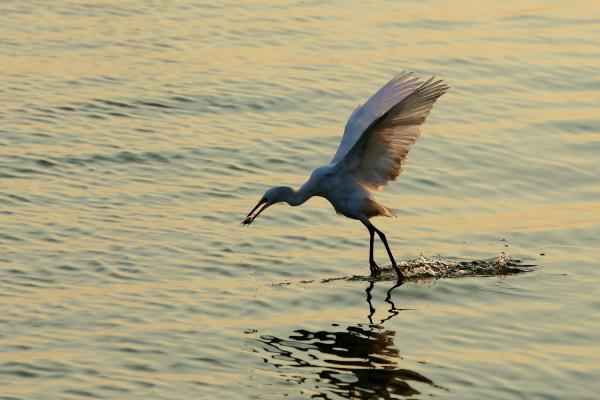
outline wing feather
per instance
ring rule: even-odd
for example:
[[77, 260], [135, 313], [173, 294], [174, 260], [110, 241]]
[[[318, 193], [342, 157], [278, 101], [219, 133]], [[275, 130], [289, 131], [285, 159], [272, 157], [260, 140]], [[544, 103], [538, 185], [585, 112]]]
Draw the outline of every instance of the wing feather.
[[412, 73], [404, 71], [397, 75], [380, 89], [364, 104], [355, 109], [347, 121], [340, 144], [331, 162], [333, 165], [341, 160], [360, 138], [362, 134], [376, 119], [380, 117], [412, 92], [420, 85], [418, 78], [411, 78]]
[[420, 135], [419, 127], [426, 119], [437, 99], [447, 91], [449, 87], [440, 80], [435, 81], [433, 77], [414, 88], [398, 102], [373, 121], [362, 133], [354, 144], [337, 163], [337, 166], [345, 171], [354, 173], [359, 181], [370, 189], [377, 190], [400, 175], [407, 154]]

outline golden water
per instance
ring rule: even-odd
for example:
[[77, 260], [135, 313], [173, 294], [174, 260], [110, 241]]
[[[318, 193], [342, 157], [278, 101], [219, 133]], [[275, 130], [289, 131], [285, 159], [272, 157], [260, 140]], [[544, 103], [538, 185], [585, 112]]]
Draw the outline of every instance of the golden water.
[[[0, 399], [154, 398], [159, 399], [371, 398], [552, 399], [594, 399], [599, 391], [600, 357], [599, 242], [600, 228], [600, 4], [596, 1], [279, 2], [223, 3], [71, 1], [6, 2], [0, 5], [0, 121]], [[392, 290], [395, 282], [337, 278], [367, 274], [368, 234], [359, 223], [337, 216], [326, 201], [317, 198], [298, 208], [272, 206], [248, 229], [238, 225], [269, 185], [300, 185], [314, 167], [328, 163], [335, 150], [345, 122], [352, 110], [392, 76], [407, 68], [422, 77], [438, 75], [452, 88], [436, 105], [399, 181], [377, 197], [398, 212], [398, 219], [375, 219], [400, 261], [423, 255], [454, 263], [497, 257], [501, 252], [536, 267], [522, 274], [413, 281]], [[386, 262], [384, 248], [376, 248], [377, 260]]]

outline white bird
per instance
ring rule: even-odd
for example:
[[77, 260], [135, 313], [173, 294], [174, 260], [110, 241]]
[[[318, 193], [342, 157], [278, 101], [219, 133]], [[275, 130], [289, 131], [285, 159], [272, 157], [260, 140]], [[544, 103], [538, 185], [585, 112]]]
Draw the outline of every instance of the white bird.
[[[354, 111], [347, 122], [339, 147], [329, 165], [319, 167], [313, 171], [308, 181], [297, 190], [284, 186], [269, 188], [242, 223], [249, 226], [267, 207], [279, 202], [285, 202], [292, 206], [301, 205], [313, 196], [319, 196], [328, 200], [338, 214], [361, 221], [369, 231], [370, 239], [369, 262], [372, 276], [379, 276], [380, 270], [373, 257], [374, 236], [376, 232], [386, 248], [390, 261], [400, 280], [403, 276], [395, 261], [384, 234], [370, 222], [370, 218], [377, 216], [395, 216], [394, 211], [375, 200], [371, 191], [376, 191], [399, 176], [406, 157], [411, 147], [420, 135], [419, 127], [425, 120], [437, 99], [450, 88], [440, 80], [431, 79], [422, 82], [407, 72], [402, 72], [387, 83], [364, 104]], [[259, 211], [254, 213], [262, 205]]]

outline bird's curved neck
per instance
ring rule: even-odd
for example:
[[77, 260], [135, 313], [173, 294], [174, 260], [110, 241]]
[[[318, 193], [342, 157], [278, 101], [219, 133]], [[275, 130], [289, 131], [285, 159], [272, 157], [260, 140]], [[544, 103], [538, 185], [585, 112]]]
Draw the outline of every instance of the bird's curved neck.
[[292, 189], [286, 201], [290, 206], [298, 206], [302, 204], [308, 200], [311, 196], [310, 195], [309, 196], [307, 191], [303, 190], [303, 188], [298, 189], [300, 190], [296, 190]]

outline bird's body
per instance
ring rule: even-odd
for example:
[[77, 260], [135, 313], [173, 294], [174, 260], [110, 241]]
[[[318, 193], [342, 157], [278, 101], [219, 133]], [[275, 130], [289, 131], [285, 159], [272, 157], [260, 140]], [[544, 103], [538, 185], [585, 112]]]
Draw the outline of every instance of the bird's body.
[[[407, 154], [420, 134], [419, 127], [425, 120], [435, 102], [449, 88], [441, 82], [432, 79], [422, 83], [416, 78], [410, 78], [410, 73], [405, 72], [398, 75], [385, 85], [364, 104], [356, 109], [349, 118], [339, 147], [330, 163], [314, 170], [307, 182], [297, 190], [287, 187], [275, 187], [266, 191], [263, 197], [242, 223], [249, 225], [263, 211], [272, 204], [279, 202], [285, 202], [293, 206], [302, 204], [313, 196], [323, 197], [329, 201], [338, 214], [361, 221], [370, 232], [370, 251], [369, 258], [372, 275], [378, 275], [379, 269], [373, 258], [373, 247], [374, 233], [378, 234], [385, 246], [393, 267], [401, 279], [401, 273], [396, 264], [384, 234], [372, 225], [369, 219], [376, 216], [395, 216], [393, 211], [376, 200], [372, 193], [399, 176]], [[259, 206], [265, 205], [254, 215]]]
[[337, 213], [346, 217], [359, 220], [363, 215], [369, 218], [377, 216], [394, 216], [393, 211], [378, 202], [369, 190], [357, 180], [355, 175], [351, 173], [339, 173], [335, 165], [327, 165], [314, 170], [309, 179], [297, 192], [295, 200], [304, 199], [303, 202], [314, 196], [322, 197], [329, 201]]

